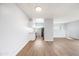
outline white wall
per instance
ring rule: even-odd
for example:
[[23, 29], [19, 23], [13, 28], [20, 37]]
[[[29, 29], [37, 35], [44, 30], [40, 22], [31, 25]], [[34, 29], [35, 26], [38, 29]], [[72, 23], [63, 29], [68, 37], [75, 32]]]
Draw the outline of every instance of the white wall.
[[62, 23], [57, 23], [59, 24], [54, 24], [53, 27], [54, 31], [53, 29], [53, 36], [56, 37], [65, 37], [65, 25]]
[[0, 55], [16, 55], [17, 52], [21, 49], [22, 49], [23, 46], [29, 41], [28, 37], [28, 35], [29, 37], [27, 28], [28, 24], [28, 19], [24, 13], [14, 4], [0, 4]]
[[66, 35], [67, 37], [71, 37], [74, 38], [79, 39], [79, 21], [75, 21], [73, 22], [67, 23], [66, 26]]
[[[75, 39], [79, 39], [79, 21], [75, 21], [71, 22], [62, 24], [55, 24], [54, 27], [54, 37], [65, 37], [69, 39], [75, 38]], [[71, 38], [71, 37], [72, 37], [73, 38]]]
[[53, 41], [53, 19], [45, 19], [45, 23], [44, 21], [45, 25], [44, 32], [44, 36], [46, 41]]

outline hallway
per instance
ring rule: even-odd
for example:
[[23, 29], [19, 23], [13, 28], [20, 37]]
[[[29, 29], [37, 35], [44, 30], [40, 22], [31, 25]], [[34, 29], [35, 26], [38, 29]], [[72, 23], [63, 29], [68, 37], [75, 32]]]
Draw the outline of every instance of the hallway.
[[44, 41], [40, 39], [33, 41], [29, 41], [27, 45], [16, 55], [19, 56], [75, 56], [79, 55], [79, 40], [71, 40], [64, 38], [57, 38], [53, 39], [56, 40], [51, 42], [52, 41]]

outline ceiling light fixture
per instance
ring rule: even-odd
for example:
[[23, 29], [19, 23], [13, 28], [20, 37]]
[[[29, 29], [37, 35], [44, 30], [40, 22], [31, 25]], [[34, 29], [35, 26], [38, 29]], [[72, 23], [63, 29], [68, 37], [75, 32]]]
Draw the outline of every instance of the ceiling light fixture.
[[36, 12], [41, 12], [42, 10], [42, 8], [40, 7], [36, 7]]

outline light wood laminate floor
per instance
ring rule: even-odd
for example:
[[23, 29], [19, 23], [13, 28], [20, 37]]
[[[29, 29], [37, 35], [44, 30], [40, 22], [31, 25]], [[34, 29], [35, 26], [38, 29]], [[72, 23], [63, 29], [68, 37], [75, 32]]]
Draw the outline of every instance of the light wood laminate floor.
[[42, 39], [38, 39], [33, 41], [29, 41], [27, 45], [16, 55], [19, 56], [79, 56], [79, 40], [71, 40], [64, 38], [55, 38], [54, 41], [43, 41]]

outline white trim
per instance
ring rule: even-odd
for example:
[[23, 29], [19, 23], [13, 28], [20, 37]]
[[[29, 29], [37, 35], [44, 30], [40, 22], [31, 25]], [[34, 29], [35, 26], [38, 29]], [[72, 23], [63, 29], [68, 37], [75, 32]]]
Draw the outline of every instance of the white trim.
[[70, 37], [65, 37], [70, 40], [74, 40], [74, 39]]
[[20, 52], [29, 41], [30, 40], [26, 41], [25, 42], [21, 44], [21, 45], [18, 49], [17, 48], [15, 52], [13, 52], [11, 56], [16, 56], [18, 52], [19, 53]]

